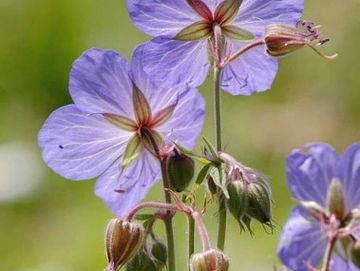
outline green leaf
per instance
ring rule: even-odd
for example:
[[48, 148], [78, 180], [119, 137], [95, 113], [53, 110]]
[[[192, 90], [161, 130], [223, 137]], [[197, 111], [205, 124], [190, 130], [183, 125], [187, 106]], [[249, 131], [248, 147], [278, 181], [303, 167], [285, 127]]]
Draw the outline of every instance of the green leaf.
[[245, 41], [253, 40], [255, 37], [252, 33], [248, 31], [243, 29], [236, 26], [230, 25], [226, 25], [228, 26], [223, 26], [222, 29], [225, 35], [226, 35], [231, 38], [239, 40], [247, 40]]
[[220, 160], [220, 159], [216, 150], [214, 146], [204, 137], [202, 137], [205, 143], [211, 154], [216, 161]]
[[187, 27], [183, 29], [176, 35], [174, 39], [182, 41], [193, 41], [207, 38], [211, 34], [212, 30], [211, 26], [208, 22], [204, 21], [201, 21], [194, 23]]
[[126, 117], [114, 114], [108, 113], [102, 113], [102, 114], [105, 118], [107, 120], [111, 123], [120, 128], [127, 131], [133, 131], [136, 129], [137, 125], [134, 121]]
[[[157, 154], [157, 152], [159, 149], [163, 144], [163, 140], [161, 136], [157, 131], [148, 128], [144, 128], [144, 126], [141, 130], [141, 136], [142, 142], [145, 148], [150, 152], [154, 154]], [[156, 146], [153, 145], [156, 144]]]
[[226, 176], [224, 167], [222, 165], [218, 167], [214, 167], [210, 169], [209, 173], [213, 180], [216, 185], [217, 186], [221, 189], [224, 195], [227, 199], [229, 198], [229, 194], [226, 187]]
[[219, 4], [215, 12], [215, 16], [214, 16], [216, 21], [220, 22], [220, 24], [224, 24], [230, 21], [237, 15], [241, 5], [243, 1], [241, 0], [226, 0]]
[[146, 98], [142, 92], [138, 87], [134, 85], [133, 90], [133, 105], [135, 113], [136, 118], [138, 122], [138, 123], [142, 123], [150, 121], [152, 119], [152, 115], [151, 108]]
[[134, 135], [127, 145], [123, 158], [121, 166], [124, 168], [125, 168], [138, 158], [142, 150], [142, 146], [140, 138], [137, 134], [135, 135]]
[[172, 143], [183, 153], [189, 156], [195, 160], [203, 164], [208, 164], [213, 162], [209, 160], [204, 157], [200, 156], [185, 148], [174, 142]]
[[203, 182], [207, 175], [209, 170], [212, 165], [211, 163], [204, 165], [203, 167], [200, 171], [195, 182], [195, 183], [199, 185]]

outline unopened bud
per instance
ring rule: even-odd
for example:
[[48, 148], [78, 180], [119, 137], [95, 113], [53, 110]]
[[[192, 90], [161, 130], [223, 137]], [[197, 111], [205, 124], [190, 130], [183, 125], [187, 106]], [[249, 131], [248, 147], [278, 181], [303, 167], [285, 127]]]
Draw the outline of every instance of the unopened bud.
[[227, 190], [229, 194], [229, 198], [227, 200], [227, 206], [230, 212], [235, 218], [238, 222], [240, 222], [247, 209], [248, 205], [247, 187], [247, 183], [243, 181], [239, 180], [238, 181], [234, 181], [230, 182], [227, 186]]
[[165, 266], [167, 262], [167, 248], [163, 243], [159, 241], [155, 241], [152, 246], [151, 251], [152, 256], [155, 258], [158, 263], [158, 265]]
[[205, 252], [195, 254], [191, 257], [190, 264], [191, 271], [228, 271], [229, 267], [229, 261], [227, 256], [222, 252], [218, 250], [215, 249], [211, 249]]
[[352, 261], [356, 267], [360, 268], [360, 242], [355, 242], [351, 247], [350, 252], [350, 256]]
[[344, 217], [346, 209], [345, 204], [344, 194], [342, 186], [338, 178], [334, 178], [331, 182], [327, 192], [327, 206], [330, 213], [335, 215], [335, 216], [338, 220], [342, 220]]
[[191, 181], [194, 175], [194, 171], [195, 165], [193, 159], [181, 153], [180, 154], [175, 151], [175, 154], [169, 157], [168, 164], [168, 172], [171, 190], [178, 192], [182, 192], [187, 188]]
[[162, 270], [162, 267], [159, 267], [155, 261], [146, 253], [143, 247], [142, 247], [138, 253], [126, 264], [125, 269], [127, 271], [138, 271], [142, 270], [151, 271], [158, 271]]
[[263, 182], [253, 182], [249, 183], [248, 188], [248, 193], [249, 205], [247, 211], [248, 215], [262, 223], [267, 224], [271, 221], [272, 216], [271, 209], [271, 192], [269, 186], [264, 180]]
[[131, 259], [138, 250], [143, 241], [144, 234], [144, 230], [142, 225], [134, 222], [124, 221], [120, 219], [115, 218], [110, 221], [107, 226], [106, 233], [106, 237], [105, 241], [107, 256], [109, 264], [107, 271], [116, 271], [120, 268], [127, 262]]
[[300, 21], [296, 27], [289, 26], [280, 24], [270, 24], [266, 29], [264, 39], [268, 54], [275, 57], [280, 56], [286, 55], [295, 51], [307, 45], [315, 51], [320, 55], [326, 58], [331, 59], [335, 58], [337, 55], [330, 56], [326, 56], [320, 53], [316, 48], [316, 46], [322, 45], [328, 42], [330, 39], [322, 39], [321, 34], [318, 29], [319, 27], [314, 25], [311, 21]]

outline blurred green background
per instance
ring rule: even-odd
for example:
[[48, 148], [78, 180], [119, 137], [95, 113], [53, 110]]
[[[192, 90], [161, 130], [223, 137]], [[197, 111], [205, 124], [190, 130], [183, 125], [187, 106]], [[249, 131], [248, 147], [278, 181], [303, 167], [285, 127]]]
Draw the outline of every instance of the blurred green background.
[[[39, 128], [50, 113], [56, 108], [71, 102], [67, 88], [69, 71], [72, 63], [83, 51], [91, 47], [114, 48], [129, 58], [134, 47], [148, 39], [130, 23], [126, 10], [126, 1], [120, 0], [0, 0], [0, 215], [0, 271], [57, 271], [102, 270], [106, 265], [103, 244], [103, 230], [111, 215], [102, 202], [93, 195], [94, 182], [69, 182], [49, 170], [41, 160], [36, 141]], [[228, 145], [227, 150], [243, 162], [265, 173], [270, 179], [274, 196], [274, 218], [278, 225], [273, 235], [264, 232], [261, 226], [257, 225], [255, 237], [244, 234], [240, 235], [238, 225], [230, 218], [227, 245], [227, 250], [231, 260], [232, 270], [270, 270], [277, 261], [276, 249], [279, 232], [293, 203], [286, 184], [285, 171], [285, 157], [292, 149], [313, 141], [330, 141], [341, 153], [346, 146], [360, 138], [360, 0], [334, 1], [310, 1], [306, 2], [305, 17], [321, 23], [324, 33], [332, 39], [331, 43], [321, 50], [327, 53], [339, 52], [337, 61], [326, 61], [307, 49], [281, 60], [280, 70], [272, 89], [267, 92], [247, 97], [224, 95], [225, 141]], [[186, 258], [184, 233], [187, 225], [181, 216], [175, 220], [179, 270], [183, 270]], [[206, 124], [204, 134], [212, 139], [212, 118], [210, 81], [200, 87], [208, 103]], [[215, 237], [216, 210], [209, 208], [207, 221], [211, 236]], [[155, 186], [148, 198], [162, 199], [161, 186]]]

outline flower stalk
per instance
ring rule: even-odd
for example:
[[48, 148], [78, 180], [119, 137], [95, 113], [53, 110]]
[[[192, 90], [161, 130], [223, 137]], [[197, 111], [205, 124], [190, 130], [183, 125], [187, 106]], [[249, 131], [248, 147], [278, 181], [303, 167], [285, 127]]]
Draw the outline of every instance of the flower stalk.
[[330, 265], [335, 246], [337, 239], [338, 238], [331, 238], [327, 246], [323, 261], [323, 265], [321, 271], [330, 271]]
[[[214, 69], [213, 87], [214, 103], [214, 108], [215, 130], [215, 144], [218, 152], [222, 150], [222, 114], [221, 109], [222, 105], [220, 84], [221, 82], [221, 76], [222, 68], [215, 66]], [[217, 246], [220, 250], [224, 250], [225, 243], [226, 229], [226, 221], [227, 215], [225, 199], [221, 196], [219, 199], [219, 217]]]

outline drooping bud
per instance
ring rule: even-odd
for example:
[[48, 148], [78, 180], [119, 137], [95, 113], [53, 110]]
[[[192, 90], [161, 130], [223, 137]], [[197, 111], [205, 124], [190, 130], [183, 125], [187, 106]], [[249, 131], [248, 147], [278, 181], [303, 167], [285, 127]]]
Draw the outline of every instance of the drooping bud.
[[296, 27], [289, 26], [280, 24], [270, 24], [266, 29], [264, 37], [264, 41], [269, 55], [277, 57], [286, 55], [295, 51], [305, 46], [309, 46], [311, 48], [317, 53], [322, 56], [328, 59], [334, 59], [337, 55], [330, 56], [326, 56], [319, 52], [316, 47], [326, 43], [330, 40], [321, 38], [321, 34], [319, 30], [318, 31], [319, 26], [315, 26], [312, 22], [306, 21], [300, 21]]
[[155, 241], [152, 245], [151, 252], [152, 255], [156, 260], [159, 266], [165, 266], [167, 262], [167, 256], [168, 258], [167, 251], [167, 247], [163, 243], [159, 241]]
[[182, 192], [187, 188], [191, 181], [194, 175], [195, 165], [194, 160], [183, 153], [178, 153], [175, 149], [175, 154], [170, 156], [167, 163], [168, 169], [168, 173], [170, 185], [171, 190], [178, 192]]
[[109, 264], [107, 271], [116, 271], [120, 268], [127, 262], [131, 259], [138, 250], [143, 241], [144, 233], [144, 229], [142, 225], [135, 222], [124, 221], [120, 219], [115, 218], [110, 221], [107, 226], [105, 243], [106, 247], [106, 251]]
[[350, 253], [350, 257], [352, 261], [356, 267], [360, 268], [360, 242], [357, 242], [351, 245]]
[[191, 271], [228, 271], [229, 267], [229, 261], [227, 256], [222, 252], [218, 250], [215, 249], [211, 249], [205, 252], [195, 254], [191, 257], [190, 264]]
[[346, 209], [345, 204], [344, 194], [342, 186], [339, 180], [340, 179], [334, 178], [331, 182], [327, 192], [327, 206], [330, 213], [335, 215], [335, 216], [338, 220], [342, 220], [344, 217]]
[[241, 180], [236, 181], [229, 182], [227, 186], [227, 189], [229, 194], [229, 198], [227, 200], [227, 206], [230, 212], [238, 222], [241, 222], [241, 220], [247, 209], [248, 205], [247, 187], [247, 183]]
[[158, 271], [162, 270], [162, 267], [158, 267], [157, 263], [146, 253], [144, 248], [141, 248], [139, 252], [126, 264], [125, 269], [127, 271]]
[[249, 183], [248, 188], [248, 201], [249, 199], [248, 205], [247, 214], [253, 218], [258, 220], [261, 223], [267, 224], [270, 223], [272, 217], [271, 204], [271, 192], [270, 188], [265, 181], [262, 182], [258, 181]]

